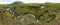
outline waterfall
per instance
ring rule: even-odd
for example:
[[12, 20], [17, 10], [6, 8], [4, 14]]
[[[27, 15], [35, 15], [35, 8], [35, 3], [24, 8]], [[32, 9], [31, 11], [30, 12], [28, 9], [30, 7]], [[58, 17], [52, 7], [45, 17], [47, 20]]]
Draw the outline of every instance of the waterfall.
[[43, 8], [44, 8], [44, 6], [40, 7]]
[[37, 23], [39, 21], [37, 18]]

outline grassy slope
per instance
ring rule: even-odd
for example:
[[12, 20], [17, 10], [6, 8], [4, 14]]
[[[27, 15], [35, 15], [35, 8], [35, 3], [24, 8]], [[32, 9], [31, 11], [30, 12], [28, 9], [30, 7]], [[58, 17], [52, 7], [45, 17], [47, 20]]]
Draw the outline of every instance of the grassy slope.
[[[50, 17], [47, 15], [51, 14], [49, 15], [54, 15], [52, 14], [56, 12], [58, 14], [54, 14], [56, 15], [51, 17], [55, 18], [56, 19], [54, 19], [48, 23], [49, 22], [43, 22], [44, 21], [43, 19], [39, 20], [41, 21], [44, 23], [40, 25], [56, 25], [60, 23], [60, 13], [59, 15], [60, 11], [59, 13], [60, 8], [60, 4], [44, 4], [45, 8], [44, 7], [44, 11], [47, 10], [48, 10], [47, 14], [46, 12], [42, 12], [42, 10], [40, 8], [37, 10], [33, 8], [29, 9], [28, 7], [25, 7], [30, 5], [31, 6], [36, 6], [32, 4], [33, 5], [27, 4], [23, 4], [24, 8], [24, 9], [20, 11], [21, 12], [17, 14], [24, 15], [25, 11], [26, 12], [32, 13], [33, 12], [36, 17], [39, 17], [41, 14], [42, 13], [44, 17], [45, 20], [49, 19]], [[17, 4], [19, 5], [12, 5], [8, 7], [12, 8], [16, 6], [17, 8], [13, 10], [20, 9], [18, 7], [23, 5], [21, 4], [22, 5]], [[0, 9], [2, 8], [3, 10], [5, 7], [6, 6], [1, 6]], [[11, 18], [12, 15], [8, 16]], [[39, 6], [39, 4], [35, 5], [38, 6]], [[39, 21], [38, 25], [40, 23]], [[15, 12], [17, 12], [16, 10]], [[37, 25], [36, 23], [35, 25]], [[1, 9], [1, 11], [2, 11], [2, 10]], [[48, 13], [49, 13], [50, 14], [48, 14]], [[57, 17], [55, 17], [55, 16], [56, 16]], [[2, 20], [3, 22], [3, 19]], [[50, 20], [48, 20], [48, 21], [49, 21]], [[1, 25], [1, 22], [0, 24]], [[9, 24], [8, 23], [8, 25], [9, 25]], [[33, 25], [34, 25], [34, 24], [33, 23]]]

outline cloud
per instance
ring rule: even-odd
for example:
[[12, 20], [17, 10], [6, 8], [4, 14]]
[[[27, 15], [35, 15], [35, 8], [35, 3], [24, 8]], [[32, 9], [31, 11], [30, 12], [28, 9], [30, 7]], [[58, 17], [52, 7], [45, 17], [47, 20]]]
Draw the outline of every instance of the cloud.
[[49, 2], [53, 2], [53, 0], [19, 0], [22, 1], [25, 3], [42, 3]]
[[40, 3], [51, 2], [60, 2], [60, 0], [0, 0], [0, 4], [9, 4], [15, 1], [21, 1], [25, 3]]

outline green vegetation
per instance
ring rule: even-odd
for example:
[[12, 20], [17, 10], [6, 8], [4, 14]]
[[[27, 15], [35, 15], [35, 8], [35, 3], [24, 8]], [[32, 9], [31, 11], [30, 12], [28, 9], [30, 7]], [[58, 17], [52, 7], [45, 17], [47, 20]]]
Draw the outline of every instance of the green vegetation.
[[[35, 4], [25, 4], [21, 2], [13, 2], [15, 3], [4, 5], [0, 5], [0, 25], [50, 25], [50, 24], [53, 25], [54, 20], [55, 22], [58, 21], [59, 21], [60, 17], [60, 3], [47, 3]], [[40, 8], [43, 7], [44, 6], [44, 8]], [[9, 10], [6, 9], [9, 8]], [[58, 22], [57, 24], [59, 24]], [[52, 24], [51, 23], [52, 21]]]

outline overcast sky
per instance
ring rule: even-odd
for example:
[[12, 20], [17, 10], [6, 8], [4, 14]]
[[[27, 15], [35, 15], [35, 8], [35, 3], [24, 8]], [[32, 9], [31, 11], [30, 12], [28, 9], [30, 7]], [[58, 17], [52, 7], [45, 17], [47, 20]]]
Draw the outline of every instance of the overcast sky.
[[48, 2], [59, 3], [60, 1], [60, 0], [0, 0], [0, 4], [8, 4], [12, 3], [16, 1], [22, 1], [24, 3], [43, 3]]

